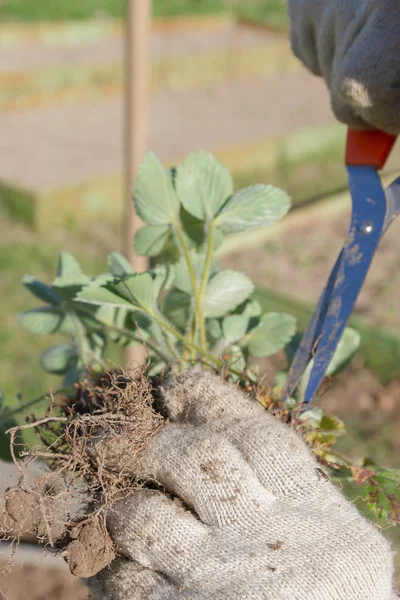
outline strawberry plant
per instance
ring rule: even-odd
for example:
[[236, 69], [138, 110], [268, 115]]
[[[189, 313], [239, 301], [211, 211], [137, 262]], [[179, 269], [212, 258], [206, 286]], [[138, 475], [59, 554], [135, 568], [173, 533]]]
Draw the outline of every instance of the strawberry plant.
[[[64, 251], [60, 256], [56, 276], [51, 285], [41, 282], [31, 276], [24, 277], [23, 284], [43, 304], [19, 315], [19, 323], [28, 331], [43, 335], [66, 334], [66, 343], [51, 346], [40, 358], [41, 367], [63, 378], [62, 388], [52, 396], [76, 398], [76, 391], [89, 374], [100, 378], [109, 367], [104, 357], [107, 346], [113, 344], [121, 346], [144, 345], [148, 353], [145, 373], [148, 378], [163, 378], [170, 370], [178, 371], [194, 365], [213, 370], [256, 394], [262, 403], [300, 431], [325, 469], [336, 481], [351, 481], [359, 483], [369, 506], [377, 516], [396, 524], [400, 519], [400, 472], [379, 468], [368, 458], [357, 463], [337, 452], [336, 441], [346, 432], [343, 423], [315, 408], [303, 411], [302, 398], [310, 368], [305, 373], [295, 396], [283, 404], [279, 401], [280, 389], [288, 373], [282, 371], [270, 387], [261, 386], [255, 359], [269, 356], [285, 349], [289, 365], [297, 342], [295, 319], [289, 313], [264, 313], [252, 296], [254, 285], [244, 273], [219, 268], [215, 255], [226, 236], [273, 224], [288, 212], [291, 203], [285, 192], [272, 186], [256, 185], [234, 192], [231, 173], [206, 152], [190, 154], [178, 168], [165, 169], [153, 153], [147, 154], [138, 172], [134, 195], [135, 208], [145, 224], [137, 233], [134, 242], [137, 253], [151, 258], [152, 267], [146, 273], [135, 273], [126, 259], [115, 251], [108, 256], [108, 271], [96, 278], [85, 273], [72, 255]], [[333, 376], [347, 365], [357, 350], [360, 339], [355, 331], [347, 328], [328, 370], [328, 375]], [[6, 403], [0, 408], [0, 451], [2, 459], [11, 459], [6, 431], [15, 425], [15, 413], [26, 413], [43, 397], [11, 410]]]

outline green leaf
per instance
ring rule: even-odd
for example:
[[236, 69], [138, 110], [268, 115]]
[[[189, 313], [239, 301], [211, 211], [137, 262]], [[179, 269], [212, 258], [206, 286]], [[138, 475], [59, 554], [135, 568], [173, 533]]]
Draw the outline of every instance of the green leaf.
[[389, 496], [396, 494], [400, 494], [400, 481], [399, 474], [394, 471], [380, 471], [375, 478], [376, 483], [380, 486], [385, 493]]
[[239, 346], [233, 345], [230, 349], [230, 355], [227, 361], [230, 367], [231, 367], [238, 371], [243, 371], [246, 367], [246, 361], [242, 351]]
[[67, 387], [72, 386], [76, 383], [80, 381], [84, 375], [84, 370], [79, 367], [79, 362], [78, 357], [72, 357], [70, 362], [64, 374], [63, 385]]
[[247, 316], [250, 318], [258, 317], [262, 315], [262, 310], [261, 306], [259, 302], [255, 300], [249, 300], [251, 301], [247, 302], [245, 306], [242, 314]]
[[170, 229], [169, 225], [145, 225], [136, 232], [134, 239], [134, 246], [137, 253], [142, 256], [157, 256], [163, 249], [170, 234]]
[[222, 334], [222, 330], [221, 325], [218, 319], [206, 319], [206, 335], [208, 340], [213, 344], [217, 342], [221, 339]]
[[43, 353], [40, 359], [40, 362], [42, 366], [47, 372], [57, 374], [64, 374], [76, 357], [76, 350], [74, 346], [70, 344], [60, 344], [52, 347]]
[[136, 329], [138, 330], [139, 336], [144, 341], [152, 337], [156, 339], [164, 346], [165, 341], [163, 336], [163, 332], [160, 326], [153, 318], [149, 317], [145, 314], [141, 313], [131, 313], [130, 319], [134, 324]]
[[365, 487], [365, 491], [369, 507], [375, 515], [386, 520], [391, 525], [400, 524], [400, 473], [393, 470], [379, 470], [375, 475], [372, 471]]
[[233, 310], [250, 296], [254, 289], [254, 285], [248, 277], [242, 273], [230, 270], [223, 270], [216, 274], [210, 281], [205, 292], [203, 302], [203, 312], [206, 317], [221, 317]]
[[222, 326], [224, 338], [230, 343], [236, 342], [242, 338], [246, 333], [249, 322], [249, 317], [244, 314], [239, 315], [235, 314], [226, 317], [223, 321]]
[[244, 189], [234, 194], [223, 207], [216, 220], [216, 222], [223, 232], [239, 232], [264, 225], [268, 225], [273, 223], [282, 218], [288, 211], [290, 207], [290, 200], [287, 194], [281, 189], [265, 185], [255, 185]]
[[118, 277], [122, 277], [128, 274], [133, 273], [133, 269], [126, 257], [121, 254], [117, 252], [113, 252], [108, 255], [108, 264], [110, 272], [113, 276]]
[[57, 276], [53, 283], [53, 286], [58, 287], [62, 287], [79, 286], [84, 285], [90, 282], [90, 278], [83, 273], [78, 262], [76, 260], [70, 253], [63, 251], [60, 254], [57, 272]]
[[326, 431], [333, 432], [337, 434], [341, 434], [345, 432], [345, 426], [343, 422], [339, 418], [327, 415], [323, 415], [320, 425], [321, 430]]
[[[124, 309], [119, 309], [109, 305], [101, 305], [96, 312], [96, 318], [100, 321], [106, 325], [114, 325], [116, 317], [118, 310], [122, 310]], [[126, 317], [126, 310], [125, 315]]]
[[159, 265], [150, 271], [150, 273], [153, 279], [153, 291], [155, 298], [159, 298], [158, 297], [161, 291], [165, 291], [171, 289], [174, 283], [175, 279], [175, 270], [174, 265]]
[[182, 207], [181, 210], [180, 217], [181, 223], [183, 227], [184, 233], [186, 234], [187, 242], [190, 247], [194, 246], [198, 248], [204, 244], [205, 238], [205, 224], [203, 220], [197, 218], [188, 212]]
[[323, 412], [321, 408], [311, 408], [298, 416], [298, 419], [303, 422], [308, 424], [310, 426], [316, 428], [320, 427], [321, 422], [323, 418]]
[[149, 370], [147, 372], [147, 376], [150, 377], [154, 377], [158, 375], [165, 369], [167, 369], [167, 367], [166, 363], [162, 361], [152, 360]]
[[41, 300], [50, 304], [55, 305], [61, 304], [63, 302], [63, 298], [55, 291], [50, 287], [31, 276], [25, 275], [22, 280], [22, 284], [34, 295]]
[[300, 404], [298, 400], [296, 398], [292, 397], [291, 397], [286, 400], [285, 399], [284, 405], [287, 411], [292, 411]]
[[45, 335], [55, 333], [61, 326], [65, 317], [64, 312], [58, 306], [48, 306], [44, 307], [41, 307], [21, 313], [16, 317], [20, 325], [27, 330], [33, 333]]
[[361, 338], [360, 334], [352, 328], [346, 328], [338, 345], [327, 371], [327, 376], [335, 375], [344, 369], [349, 363], [360, 346]]
[[219, 229], [216, 229], [215, 231], [213, 243], [213, 250], [215, 251], [217, 250], [223, 245], [224, 241], [224, 236], [223, 232]]
[[200, 219], [209, 221], [213, 219], [229, 196], [233, 193], [233, 185], [232, 178], [228, 169], [222, 165], [210, 154], [204, 151], [190, 154], [181, 165], [177, 168], [175, 184], [177, 192], [184, 207], [189, 213]]
[[134, 198], [136, 210], [140, 217], [149, 225], [167, 225], [173, 223], [176, 219], [179, 213], [180, 205], [179, 199], [173, 186], [171, 173], [165, 169], [155, 155], [151, 152], [147, 152], [139, 168], [134, 191]]
[[89, 285], [80, 291], [75, 299], [81, 302], [97, 305], [106, 305], [123, 308], [128, 308], [135, 311], [138, 307], [128, 300], [104, 287], [92, 286]]
[[[179, 289], [187, 293], [192, 294], [192, 284], [190, 278], [188, 266], [184, 257], [181, 257], [174, 267], [176, 268], [175, 275], [175, 280], [174, 285]], [[199, 253], [194, 250], [191, 250], [189, 256], [195, 273], [195, 277], [198, 284], [200, 283], [204, 267], [205, 257], [203, 253]], [[218, 268], [214, 261], [211, 266], [211, 275], [215, 273]]]
[[[188, 294], [192, 294], [192, 286], [189, 273], [189, 270], [185, 259], [182, 256], [176, 264], [176, 270], [175, 285], [177, 289]], [[198, 258], [192, 251], [191, 253], [191, 260], [195, 270], [197, 276], [198, 273], [198, 269], [196, 269]], [[196, 281], [199, 279], [196, 275]], [[204, 257], [202, 262], [204, 265]]]
[[189, 294], [178, 289], [174, 288], [168, 294], [165, 299], [162, 309], [163, 313], [167, 319], [177, 327], [180, 331], [184, 332], [188, 326], [188, 322], [192, 300]]
[[[74, 320], [72, 315], [72, 318], [70, 313], [66, 313], [64, 318], [61, 323], [57, 331], [57, 333], [70, 336], [74, 333]], [[75, 314], [78, 315], [79, 319], [85, 323], [85, 326], [91, 327], [94, 324], [92, 319], [87, 315], [82, 313], [77, 306], [76, 309]]]
[[[120, 328], [126, 328], [127, 315], [131, 313], [128, 310], [107, 305], [102, 305], [96, 312], [96, 316], [99, 321], [107, 326], [114, 326]], [[118, 345], [125, 346], [131, 343], [132, 340], [126, 336], [112, 329], [111, 328], [108, 334], [111, 340]]]
[[265, 357], [276, 353], [282, 349], [292, 338], [296, 330], [296, 321], [294, 317], [290, 315], [282, 313], [269, 313], [262, 316], [261, 320], [258, 326], [251, 331], [248, 336], [248, 344], [250, 353], [254, 356], [259, 357]]
[[155, 305], [156, 296], [155, 295], [155, 287], [151, 273], [144, 273], [136, 274], [136, 273], [126, 277], [121, 281], [113, 285], [110, 288], [132, 304], [147, 309], [152, 309]]

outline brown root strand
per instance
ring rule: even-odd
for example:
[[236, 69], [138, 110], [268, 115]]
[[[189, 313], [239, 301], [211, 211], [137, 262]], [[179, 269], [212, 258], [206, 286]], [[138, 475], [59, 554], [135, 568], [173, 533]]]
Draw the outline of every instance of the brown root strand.
[[[1, 534], [3, 538], [14, 541], [27, 531], [42, 544], [62, 552], [73, 573], [81, 577], [90, 577], [109, 564], [116, 554], [106, 527], [106, 512], [123, 496], [145, 483], [136, 481], [133, 473], [135, 460], [162, 425], [164, 418], [153, 409], [153, 389], [142, 368], [136, 368], [129, 371], [114, 371], [95, 378], [90, 375], [76, 386], [76, 395], [73, 399], [65, 398], [52, 402], [44, 417], [38, 420], [31, 416], [28, 424], [10, 430], [12, 455], [19, 472], [18, 485], [6, 492], [5, 511], [13, 526]], [[42, 444], [34, 448], [17, 448], [20, 430], [33, 428]], [[31, 472], [36, 469], [34, 477]]]

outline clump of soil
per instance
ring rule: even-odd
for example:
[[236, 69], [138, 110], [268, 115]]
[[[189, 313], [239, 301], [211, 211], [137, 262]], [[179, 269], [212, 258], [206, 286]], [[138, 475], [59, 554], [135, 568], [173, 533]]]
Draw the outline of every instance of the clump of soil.
[[96, 517], [76, 526], [70, 532], [70, 541], [63, 555], [69, 566], [72, 574], [78, 577], [90, 577], [96, 575], [101, 570], [111, 563], [115, 557], [115, 553], [112, 541], [104, 524], [100, 519]]
[[5, 495], [5, 508], [8, 515], [17, 526], [20, 531], [23, 531], [30, 524], [34, 509], [34, 499], [31, 494], [21, 489], [15, 488], [10, 488]]
[[[72, 573], [80, 577], [91, 577], [108, 565], [116, 555], [106, 527], [106, 511], [134, 488], [147, 483], [135, 480], [134, 467], [138, 454], [144, 450], [151, 438], [163, 424], [163, 417], [153, 409], [153, 388], [141, 369], [130, 371], [116, 371], [94, 378], [90, 375], [77, 385], [74, 399], [63, 398], [57, 402], [53, 400], [45, 416], [37, 421], [33, 416], [28, 425], [10, 430], [13, 457], [19, 471], [19, 481], [17, 486], [8, 490], [5, 495], [5, 510], [14, 523], [13, 532], [17, 537], [27, 531], [33, 533], [40, 542], [62, 552]], [[19, 450], [19, 459], [16, 455], [18, 432], [26, 427], [34, 427], [42, 443], [40, 447]], [[38, 460], [41, 464], [41, 476], [30, 482], [29, 473]]]

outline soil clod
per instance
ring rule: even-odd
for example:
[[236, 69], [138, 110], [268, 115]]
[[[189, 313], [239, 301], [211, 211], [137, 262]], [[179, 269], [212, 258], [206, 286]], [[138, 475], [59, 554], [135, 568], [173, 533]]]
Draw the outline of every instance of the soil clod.
[[13, 521], [19, 529], [23, 530], [32, 520], [34, 509], [34, 497], [29, 493], [21, 489], [15, 488], [9, 488], [6, 492], [4, 497], [5, 501], [5, 509], [8, 515]]
[[64, 558], [68, 564], [72, 574], [78, 577], [84, 578], [88, 578], [93, 576], [112, 562], [116, 555], [114, 549], [112, 540], [103, 522], [98, 518], [94, 518], [85, 523], [77, 525], [70, 533], [71, 540], [63, 554]]

